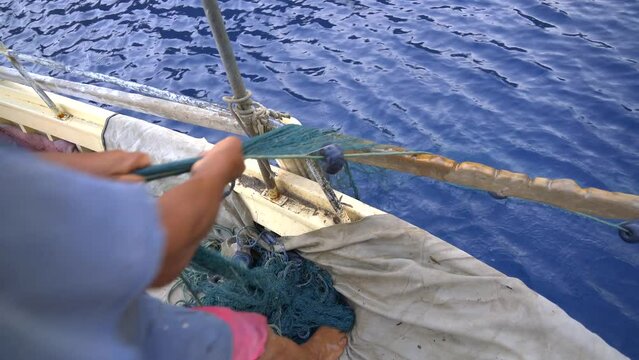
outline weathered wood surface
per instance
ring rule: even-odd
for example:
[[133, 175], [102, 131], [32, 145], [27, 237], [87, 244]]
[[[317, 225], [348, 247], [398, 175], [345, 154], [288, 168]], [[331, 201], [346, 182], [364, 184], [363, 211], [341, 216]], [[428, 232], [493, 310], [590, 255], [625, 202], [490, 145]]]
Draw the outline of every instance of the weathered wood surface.
[[[517, 197], [599, 217], [615, 219], [639, 219], [639, 196], [631, 194], [608, 191], [596, 188], [582, 188], [574, 180], [566, 179], [551, 179], [540, 177], [532, 178], [525, 174], [496, 169], [483, 164], [471, 162], [457, 162], [453, 160], [439, 155], [429, 154], [377, 157], [357, 157], [350, 160], [361, 163], [426, 177], [459, 185], [492, 192], [502, 196]], [[392, 148], [393, 151], [404, 151], [400, 148]]]

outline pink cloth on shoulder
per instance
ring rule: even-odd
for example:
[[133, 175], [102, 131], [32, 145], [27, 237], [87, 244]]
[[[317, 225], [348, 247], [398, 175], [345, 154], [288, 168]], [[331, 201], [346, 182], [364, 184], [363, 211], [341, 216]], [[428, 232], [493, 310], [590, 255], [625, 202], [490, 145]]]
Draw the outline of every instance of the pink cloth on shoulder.
[[232, 360], [257, 360], [264, 353], [269, 332], [266, 318], [261, 314], [245, 312], [237, 312], [224, 307], [205, 306], [207, 307], [196, 307], [195, 310], [202, 311], [216, 316], [226, 322], [229, 326], [231, 330], [233, 338], [233, 351]]
[[26, 149], [36, 151], [69, 153], [78, 151], [76, 145], [63, 140], [49, 140], [45, 135], [34, 133], [25, 133], [18, 127], [6, 125], [0, 125], [0, 140], [6, 141], [13, 144]]

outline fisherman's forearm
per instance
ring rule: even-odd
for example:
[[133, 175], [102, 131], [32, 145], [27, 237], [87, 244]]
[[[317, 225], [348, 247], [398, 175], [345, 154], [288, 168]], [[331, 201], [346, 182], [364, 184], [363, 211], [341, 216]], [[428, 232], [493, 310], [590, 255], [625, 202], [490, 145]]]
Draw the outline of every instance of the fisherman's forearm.
[[161, 219], [166, 235], [163, 264], [152, 285], [157, 286], [165, 284], [173, 280], [188, 264], [201, 240], [214, 223], [223, 195], [223, 190], [227, 183], [239, 177], [244, 169], [241, 140], [231, 137], [220, 142], [211, 150], [206, 153], [193, 167], [191, 171], [191, 179], [166, 192], [159, 200], [159, 207]]
[[48, 152], [38, 153], [38, 156], [42, 159], [70, 169], [90, 174], [95, 176], [111, 178], [119, 180], [135, 180], [142, 181], [141, 177], [130, 174], [135, 170], [150, 165], [150, 159], [148, 155], [140, 152], [129, 152], [118, 150], [101, 152], [91, 153], [64, 153]]
[[188, 264], [200, 242], [214, 223], [219, 207], [225, 183], [217, 177], [195, 174], [191, 179], [165, 193], [159, 200], [160, 214], [166, 235], [164, 258], [161, 271], [153, 282], [154, 286], [162, 285], [173, 280]]

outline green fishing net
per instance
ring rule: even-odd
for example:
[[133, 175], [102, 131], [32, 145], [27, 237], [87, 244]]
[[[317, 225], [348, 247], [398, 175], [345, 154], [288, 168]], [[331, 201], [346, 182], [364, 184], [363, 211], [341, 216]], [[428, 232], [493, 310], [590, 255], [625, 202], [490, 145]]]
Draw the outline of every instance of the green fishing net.
[[[292, 252], [278, 251], [278, 240], [273, 236], [261, 236], [253, 229], [230, 229], [216, 226], [215, 237], [199, 248], [189, 267], [181, 274], [182, 284], [192, 296], [186, 302], [186, 306], [226, 306], [238, 311], [256, 312], [264, 315], [275, 332], [299, 343], [305, 342], [319, 326], [330, 326], [346, 332], [352, 329], [354, 322], [354, 313], [343, 298], [334, 288], [330, 274], [313, 263]], [[245, 251], [249, 251], [253, 260], [250, 267], [244, 262], [222, 256], [219, 248], [230, 239]], [[268, 237], [271, 241], [260, 241]]]
[[323, 147], [329, 144], [334, 144], [339, 146], [345, 151], [371, 150], [376, 144], [369, 141], [342, 134], [334, 130], [326, 129], [320, 129], [296, 125], [285, 125], [256, 137], [245, 140], [243, 144], [243, 153], [246, 158], [263, 158], [274, 159], [297, 158], [314, 158], [313, 154]]
[[262, 159], [321, 159], [317, 152], [322, 148], [330, 144], [339, 146], [345, 152], [344, 157], [349, 158], [364, 156], [378, 156], [424, 154], [424, 151], [395, 151], [392, 147], [375, 143], [367, 140], [343, 134], [331, 129], [320, 129], [296, 125], [285, 125], [260, 135], [243, 141], [243, 151], [245, 158]]

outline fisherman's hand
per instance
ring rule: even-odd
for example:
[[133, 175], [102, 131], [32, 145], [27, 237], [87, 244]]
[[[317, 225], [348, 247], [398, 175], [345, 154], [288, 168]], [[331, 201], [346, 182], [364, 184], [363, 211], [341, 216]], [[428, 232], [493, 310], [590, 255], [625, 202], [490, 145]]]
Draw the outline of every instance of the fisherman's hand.
[[131, 174], [133, 171], [150, 165], [150, 159], [148, 155], [140, 152], [129, 152], [118, 150], [92, 153], [40, 153], [39, 156], [44, 159], [65, 167], [90, 174], [96, 176], [108, 178], [120, 181], [131, 181], [131, 182], [144, 181], [141, 176]]
[[203, 158], [194, 164], [191, 171], [194, 176], [211, 176], [219, 178], [226, 183], [233, 181], [241, 175], [245, 168], [242, 150], [242, 143], [240, 139], [236, 137], [228, 137], [219, 142], [210, 150], [203, 154]]

